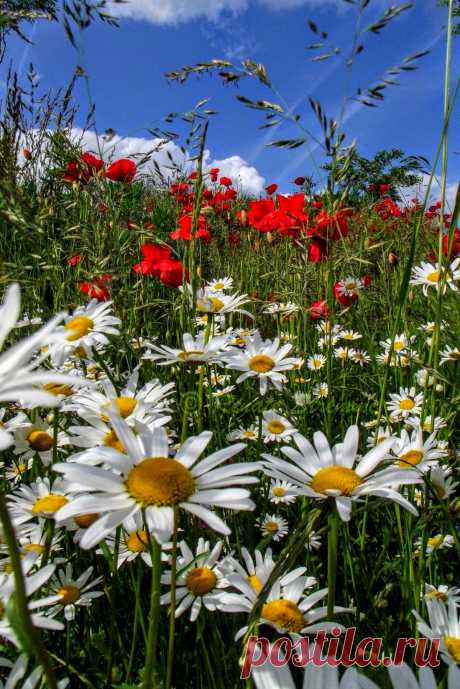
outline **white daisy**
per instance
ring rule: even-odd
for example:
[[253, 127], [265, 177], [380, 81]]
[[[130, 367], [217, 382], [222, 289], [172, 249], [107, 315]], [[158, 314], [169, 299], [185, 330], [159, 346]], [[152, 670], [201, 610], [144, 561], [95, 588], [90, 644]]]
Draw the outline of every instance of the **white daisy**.
[[259, 433], [257, 425], [253, 423], [253, 425], [247, 428], [240, 427], [226, 435], [226, 441], [232, 442], [236, 440], [248, 440], [253, 441], [258, 440]]
[[345, 329], [340, 332], [340, 339], [343, 339], [347, 341], [354, 341], [358, 340], [362, 338], [361, 334], [351, 329]]
[[94, 569], [92, 566], [86, 569], [76, 580], [73, 576], [72, 566], [69, 562], [64, 570], [59, 571], [52, 582], [51, 588], [58, 599], [58, 604], [50, 611], [57, 615], [63, 608], [65, 620], [72, 621], [75, 617], [75, 610], [76, 606], [89, 607], [94, 599], [104, 595], [103, 591], [94, 591], [90, 590], [102, 582], [103, 578], [98, 577], [89, 582]]
[[281, 448], [281, 452], [292, 461], [290, 462], [268, 454], [263, 454], [265, 461], [264, 466], [269, 476], [290, 481], [298, 488], [300, 494], [320, 500], [334, 499], [341, 519], [347, 522], [351, 516], [352, 501], [358, 500], [362, 497], [372, 495], [395, 501], [414, 514], [418, 514], [413, 505], [396, 490], [395, 486], [418, 483], [423, 481], [415, 471], [392, 468], [375, 471], [378, 465], [389, 457], [389, 451], [395, 442], [395, 438], [390, 438], [372, 449], [356, 463], [359, 439], [358, 426], [350, 426], [343, 441], [331, 449], [324, 433], [316, 432], [313, 437], [315, 448], [302, 434], [294, 434], [293, 439], [298, 449], [286, 446]]
[[358, 349], [354, 349], [352, 354], [350, 354], [350, 357], [353, 362], [358, 364], [362, 366], [370, 362], [371, 358], [365, 350]]
[[[201, 313], [223, 315], [229, 313], [240, 313], [253, 318], [253, 315], [247, 311], [239, 308], [250, 301], [248, 295], [235, 293], [231, 295], [224, 294], [220, 291], [218, 294], [207, 286], [203, 289], [199, 289], [196, 294], [196, 312]], [[186, 288], [192, 300], [193, 294], [191, 286], [187, 284]]]
[[322, 544], [322, 539], [315, 531], [311, 531], [307, 536], [307, 540], [305, 546], [307, 550], [311, 551], [320, 549]]
[[460, 361], [460, 349], [451, 347], [447, 345], [444, 350], [440, 351], [440, 364], [443, 364], [449, 361]]
[[403, 430], [400, 437], [391, 450], [400, 459], [396, 464], [402, 468], [413, 467], [422, 472], [428, 471], [432, 467], [438, 464], [437, 460], [447, 454], [444, 450], [439, 449], [436, 442], [436, 432], [432, 433], [424, 442], [422, 429], [414, 429], [410, 436], [407, 431]]
[[413, 613], [417, 620], [417, 628], [422, 635], [430, 639], [441, 639], [439, 650], [443, 659], [447, 664], [460, 664], [460, 622], [459, 617], [460, 609], [455, 600], [450, 599], [447, 604], [434, 597], [426, 601], [429, 620], [429, 625], [414, 610]]
[[450, 468], [446, 468], [442, 466], [435, 467], [432, 467], [429, 475], [429, 479], [436, 494], [439, 499], [446, 499], [455, 493], [459, 485], [457, 481], [456, 483], [451, 476], [452, 471]]
[[321, 354], [311, 355], [307, 360], [307, 369], [314, 371], [319, 370], [325, 366], [327, 360], [325, 356]]
[[460, 589], [456, 587], [449, 587], [446, 585], [440, 585], [436, 587], [431, 585], [432, 584], [425, 583], [425, 591], [424, 595], [427, 600], [430, 600], [434, 598], [444, 602], [445, 603], [452, 599], [458, 605], [460, 602]]
[[68, 479], [86, 487], [90, 495], [78, 497], [59, 511], [59, 521], [82, 514], [104, 512], [105, 514], [89, 527], [79, 543], [83, 549], [90, 549], [108, 535], [128, 517], [144, 510], [148, 526], [159, 543], [164, 543], [173, 533], [174, 508], [178, 507], [194, 515], [205, 522], [209, 527], [225, 535], [230, 533], [229, 527], [206, 505], [238, 510], [252, 510], [255, 504], [249, 499], [249, 491], [238, 486], [256, 483], [257, 479], [247, 475], [260, 468], [256, 462], [234, 463], [221, 467], [223, 463], [244, 449], [245, 445], [240, 443], [218, 451], [199, 461], [198, 459], [212, 438], [212, 433], [207, 431], [186, 440], [173, 458], [169, 456], [168, 438], [165, 430], [161, 428], [148, 431], [136, 436], [126, 422], [118, 416], [110, 414], [112, 424], [126, 451], [125, 455], [114, 449], [104, 452], [107, 448], [91, 450], [94, 456], [100, 453], [100, 462], [107, 468], [102, 468], [74, 463], [62, 463], [54, 465], [54, 470], [60, 472]]
[[[35, 422], [31, 423], [23, 424], [14, 431], [14, 455], [20, 455], [22, 462], [34, 457], [38, 455], [42, 463], [47, 467], [51, 463], [53, 456], [54, 435], [53, 428], [43, 419], [37, 418]], [[68, 434], [63, 431], [58, 431], [56, 439], [56, 447], [59, 449], [69, 444]]]
[[[208, 610], [215, 611], [221, 602], [222, 592], [228, 587], [228, 583], [222, 573], [219, 561], [223, 545], [223, 541], [218, 541], [212, 549], [208, 541], [200, 538], [194, 553], [184, 540], [177, 544], [181, 553], [177, 560], [176, 598], [177, 606], [175, 613], [176, 619], [190, 608], [190, 621], [195, 622], [203, 606]], [[162, 577], [162, 583], [171, 585], [171, 571], [166, 571]], [[169, 592], [161, 596], [161, 603], [169, 605], [171, 601], [171, 593]]]
[[412, 271], [412, 277], [409, 284], [418, 285], [422, 285], [424, 294], [426, 297], [429, 287], [435, 287], [437, 292], [440, 287], [441, 277], [443, 280], [443, 292], [445, 293], [448, 286], [452, 291], [457, 291], [456, 281], [460, 279], [460, 270], [458, 267], [460, 263], [460, 258], [456, 258], [447, 269], [438, 263], [434, 264], [424, 262], [419, 266], [414, 267]]
[[318, 384], [313, 387], [313, 396], [317, 398], [327, 398], [329, 393], [328, 383], [323, 382], [323, 383]]
[[233, 278], [229, 277], [225, 277], [217, 279], [207, 282], [206, 287], [211, 291], [215, 293], [219, 293], [227, 290], [232, 289], [234, 282]]
[[289, 316], [298, 311], [300, 308], [297, 304], [289, 302], [285, 303], [272, 302], [267, 305], [263, 311], [264, 314]]
[[399, 393], [390, 393], [390, 400], [387, 404], [388, 411], [395, 417], [400, 417], [405, 419], [412, 415], [416, 416], [420, 414], [423, 402], [423, 393], [416, 393], [415, 387], [409, 388], [400, 388]]
[[367, 439], [367, 447], [373, 448], [375, 446], [381, 443], [386, 440], [392, 436], [392, 432], [389, 426], [384, 427], [380, 425], [374, 432], [370, 433]]
[[[430, 555], [439, 550], [452, 548], [454, 543], [454, 538], [450, 535], [438, 534], [429, 538], [426, 543], [426, 554]], [[422, 545], [422, 539], [418, 539], [414, 542], [418, 549]], [[418, 553], [419, 551], [415, 551]]]
[[430, 433], [437, 431], [448, 426], [446, 422], [442, 417], [436, 417], [433, 419], [431, 415], [425, 417], [423, 424], [419, 418], [416, 414], [415, 416], [410, 416], [404, 420], [406, 424], [413, 428], [422, 428], [423, 431]]
[[258, 331], [254, 336], [245, 338], [245, 349], [226, 353], [223, 358], [227, 367], [232, 370], [242, 371], [236, 382], [240, 383], [251, 377], [259, 378], [260, 391], [261, 395], [265, 395], [268, 389], [269, 382], [278, 390], [282, 390], [282, 384], [287, 380], [283, 372], [291, 370], [301, 361], [296, 358], [285, 358], [292, 348], [292, 344], [286, 344], [280, 347], [279, 337], [273, 341], [267, 340], [263, 341]]
[[268, 514], [259, 519], [256, 523], [264, 537], [265, 536], [270, 536], [273, 541], [277, 542], [284, 538], [289, 533], [289, 526], [287, 520], [275, 514]]
[[68, 496], [70, 487], [67, 481], [60, 479], [56, 479], [51, 483], [50, 479], [39, 477], [36, 482], [26, 485], [22, 485], [16, 490], [8, 496], [8, 505], [12, 521], [16, 527], [30, 520], [39, 518], [54, 519], [57, 511], [69, 502]]
[[271, 480], [269, 492], [269, 501], [275, 504], [289, 504], [295, 502], [298, 495], [298, 491], [295, 486], [287, 481], [277, 480]]
[[153, 361], [158, 365], [164, 366], [165, 365], [202, 362], [213, 363], [219, 363], [222, 353], [226, 349], [227, 343], [227, 336], [211, 336], [206, 343], [204, 332], [201, 332], [195, 337], [188, 333], [183, 334], [183, 349], [173, 348], [164, 345], [160, 347], [153, 344], [148, 353], [144, 354], [143, 359], [147, 359]]
[[[26, 676], [29, 658], [25, 654], [18, 657], [14, 664], [6, 658], [0, 658], [0, 666], [9, 670], [8, 677], [5, 677], [6, 680], [5, 685], [0, 679], [0, 689], [36, 689], [41, 686], [43, 671], [41, 666], [38, 666], [34, 669]], [[69, 684], [69, 679], [63, 679], [57, 682], [57, 689], [65, 689]]]
[[[402, 665], [389, 665], [388, 672], [392, 683], [393, 689], [436, 689], [438, 685], [433, 670], [429, 667], [423, 667], [418, 670], [418, 680], [413, 671], [407, 664], [403, 663]], [[457, 689], [460, 685], [460, 669], [454, 665], [450, 665], [448, 671], [447, 684], [446, 689]]]
[[262, 436], [265, 443], [274, 442], [280, 442], [287, 439], [297, 432], [297, 429], [293, 426], [289, 420], [272, 410], [263, 412], [262, 425]]

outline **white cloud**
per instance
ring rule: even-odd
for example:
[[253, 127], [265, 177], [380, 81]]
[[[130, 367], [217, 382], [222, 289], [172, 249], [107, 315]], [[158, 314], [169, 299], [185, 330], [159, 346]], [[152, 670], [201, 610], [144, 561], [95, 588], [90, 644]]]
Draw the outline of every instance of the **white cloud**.
[[[94, 132], [73, 128], [70, 132], [70, 139], [83, 150], [99, 155], [107, 162], [122, 158], [132, 158], [138, 162], [147, 157], [149, 158], [141, 165], [140, 172], [147, 175], [156, 173], [155, 162], [163, 175], [167, 179], [174, 175], [174, 168], [181, 170], [191, 170], [194, 166], [178, 145], [173, 142], [164, 143], [160, 138], [123, 137], [116, 135], [108, 141], [102, 136], [98, 138]], [[205, 169], [220, 168], [220, 174], [231, 177], [236, 187], [248, 194], [257, 196], [261, 194], [265, 185], [265, 181], [256, 168], [252, 166], [240, 156], [235, 155], [219, 160], [213, 159], [211, 153], [207, 149], [204, 159], [204, 165]], [[27, 136], [22, 145], [31, 148], [35, 147], [33, 143], [36, 133], [29, 131]]]
[[175, 25], [196, 19], [204, 18], [213, 21], [217, 20], [225, 11], [235, 15], [248, 9], [249, 5], [261, 5], [273, 10], [287, 10], [306, 5], [314, 7], [320, 7], [326, 5], [335, 5], [340, 7], [344, 4], [338, 0], [129, 0], [124, 4], [110, 4], [110, 10], [116, 16], [149, 21], [155, 24]]
[[[426, 174], [423, 174], [421, 183], [413, 186], [401, 189], [401, 194], [404, 201], [409, 201], [413, 198], [416, 198], [423, 202], [428, 186], [430, 176]], [[458, 181], [452, 182], [447, 182], [446, 189], [446, 202], [447, 212], [452, 212], [454, 207], [457, 190], [459, 183]], [[437, 177], [434, 176], [430, 192], [429, 202], [431, 203], [441, 199], [441, 180]]]

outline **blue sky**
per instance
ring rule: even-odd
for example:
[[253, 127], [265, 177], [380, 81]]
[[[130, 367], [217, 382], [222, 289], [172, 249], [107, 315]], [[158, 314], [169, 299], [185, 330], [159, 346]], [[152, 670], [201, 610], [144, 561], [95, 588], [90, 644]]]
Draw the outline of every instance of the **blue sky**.
[[[364, 41], [365, 47], [349, 77], [342, 57], [315, 63], [304, 46], [317, 40], [307, 27], [307, 18], [313, 19], [321, 30], [328, 30], [332, 45], [343, 48], [346, 55], [352, 40], [356, 19], [355, 9], [342, 0], [143, 0], [133, 0], [120, 8], [123, 15], [119, 29], [98, 23], [83, 33], [80, 54], [68, 42], [61, 27], [44, 22], [38, 23], [30, 33], [35, 45], [27, 48], [17, 40], [11, 41], [9, 56], [16, 68], [21, 67], [23, 77], [31, 60], [41, 77], [41, 89], [59, 88], [68, 81], [76, 65], [82, 65], [90, 77], [90, 93], [96, 105], [97, 126], [100, 133], [111, 126], [122, 137], [149, 139], [148, 128], [157, 125], [168, 111], [188, 111], [200, 98], [209, 97], [211, 106], [220, 113], [212, 119], [208, 144], [210, 160], [225, 160], [236, 156], [258, 172], [258, 183], [277, 181], [286, 191], [297, 175], [314, 173], [311, 159], [303, 149], [287, 151], [266, 147], [270, 137], [287, 138], [298, 135], [293, 128], [260, 131], [261, 114], [245, 108], [234, 99], [237, 94], [274, 100], [273, 94], [248, 81], [235, 88], [222, 86], [216, 77], [193, 78], [187, 85], [168, 84], [163, 74], [172, 69], [217, 57], [237, 60], [247, 56], [265, 65], [273, 83], [288, 105], [301, 114], [303, 123], [317, 135], [318, 130], [308, 99], [309, 95], [320, 101], [329, 116], [337, 117], [345, 94], [376, 83], [384, 72], [412, 53], [431, 48], [432, 52], [420, 61], [418, 70], [401, 75], [401, 85], [387, 90], [385, 101], [378, 108], [352, 107], [343, 126], [349, 140], [356, 139], [360, 153], [369, 157], [380, 148], [399, 147], [408, 153], [434, 157], [442, 120], [442, 91], [445, 42], [443, 35], [446, 12], [436, 7], [436, 0], [415, 0], [414, 7], [397, 18], [378, 36], [367, 33]], [[452, 184], [460, 175], [460, 147], [457, 108], [453, 118], [449, 179]], [[362, 25], [367, 25], [393, 3], [383, 0], [371, 0]], [[83, 124], [88, 107], [88, 95], [82, 79], [76, 92], [80, 113], [77, 124]], [[460, 37], [454, 40], [454, 76], [460, 73]], [[315, 159], [321, 163], [321, 151], [315, 150]]]

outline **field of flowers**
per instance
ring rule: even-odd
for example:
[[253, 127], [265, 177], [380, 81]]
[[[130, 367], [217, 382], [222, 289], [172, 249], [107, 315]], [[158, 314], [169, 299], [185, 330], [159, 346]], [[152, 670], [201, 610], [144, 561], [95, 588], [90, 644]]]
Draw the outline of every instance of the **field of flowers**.
[[[20, 90], [13, 89], [0, 137], [0, 241], [2, 300], [0, 311], [0, 473], [0, 688], [97, 689], [296, 689], [460, 689], [458, 426], [460, 339], [460, 195], [449, 209], [444, 195], [407, 198], [389, 173], [368, 180], [350, 194], [345, 183], [349, 154], [335, 138], [328, 188], [314, 194], [308, 177], [298, 177], [283, 194], [274, 180], [262, 198], [249, 198], [238, 188], [238, 181], [202, 164], [208, 118], [192, 114], [197, 155], [186, 169], [174, 169], [169, 177], [147, 178], [139, 159], [104, 160], [103, 150], [88, 151], [69, 139], [68, 100], [53, 103], [38, 128], [21, 120]], [[356, 628], [355, 666], [301, 668], [296, 660], [278, 669], [269, 662], [240, 678], [249, 653], [257, 666], [263, 647], [251, 646], [250, 636], [264, 637], [270, 646], [283, 636], [284, 647], [327, 634], [330, 647], [349, 628]], [[438, 640], [439, 666], [417, 671], [414, 647], [407, 646], [404, 665], [386, 668], [400, 638]], [[440, 136], [440, 160], [447, 157], [446, 126]], [[325, 137], [336, 132], [326, 121]]]

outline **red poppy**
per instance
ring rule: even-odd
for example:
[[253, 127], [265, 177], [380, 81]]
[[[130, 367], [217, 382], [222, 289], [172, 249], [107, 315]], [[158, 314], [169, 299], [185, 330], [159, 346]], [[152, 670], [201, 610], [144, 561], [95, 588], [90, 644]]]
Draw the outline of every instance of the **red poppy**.
[[267, 194], [270, 195], [274, 194], [277, 190], [278, 189], [278, 185], [274, 183], [267, 186], [266, 189]]
[[370, 275], [366, 275], [362, 277], [361, 276], [360, 281], [363, 287], [365, 287], [365, 288], [370, 286], [372, 282], [372, 278]]
[[318, 262], [326, 258], [328, 254], [327, 246], [327, 242], [320, 238], [314, 238], [310, 243], [308, 247], [308, 262]]
[[32, 158], [32, 154], [30, 150], [26, 148], [24, 148], [22, 152], [24, 157], [26, 160], [30, 160]]
[[135, 163], [128, 159], [121, 159], [116, 161], [109, 166], [106, 172], [106, 177], [111, 180], [116, 182], [129, 183], [133, 181], [137, 171], [137, 167]]
[[390, 184], [384, 183], [385, 184], [380, 184], [379, 189], [381, 194], [386, 194], [390, 190], [391, 186]]
[[110, 299], [110, 295], [108, 289], [105, 287], [106, 283], [112, 281], [112, 275], [106, 273], [101, 276], [95, 278], [91, 281], [87, 281], [80, 283], [79, 288], [82, 293], [93, 299], [96, 299], [100, 301], [106, 301]]
[[442, 249], [445, 256], [449, 255], [449, 259], [456, 255], [460, 253], [460, 232], [459, 228], [454, 230], [453, 239], [450, 254], [449, 253], [449, 236], [447, 235], [444, 236], [442, 242]]
[[301, 176], [299, 176], [294, 180], [294, 184], [298, 186], [302, 186], [305, 184], [306, 178]]
[[81, 255], [77, 255], [79, 254], [69, 257], [67, 261], [70, 266], [74, 267], [78, 265], [81, 261], [82, 259]]
[[300, 222], [308, 222], [309, 218], [304, 209], [305, 207], [305, 198], [303, 193], [300, 193], [287, 196], [278, 195], [278, 204], [279, 210], [285, 212]]
[[358, 300], [358, 291], [351, 291], [345, 292], [343, 291], [344, 285], [340, 281], [334, 284], [333, 290], [335, 297], [339, 304], [343, 306], [350, 306]]
[[79, 182], [85, 185], [89, 182], [92, 176], [102, 171], [104, 164], [102, 160], [89, 153], [83, 153], [78, 160], [73, 159], [68, 162], [64, 175], [64, 181], [72, 183]]
[[[192, 240], [192, 216], [188, 215], [184, 215], [179, 218], [179, 224], [181, 226], [169, 234], [172, 239], [182, 239], [188, 241]], [[206, 225], [206, 220], [203, 216], [199, 216], [198, 226], [196, 231], [195, 238], [201, 239], [207, 243], [211, 242], [211, 235]]]
[[329, 316], [329, 310], [327, 302], [324, 299], [319, 301], [315, 302], [311, 305], [310, 310], [310, 316], [311, 320], [327, 319]]
[[220, 179], [220, 184], [223, 186], [228, 187], [232, 186], [232, 179], [228, 177], [224, 176], [223, 175]]
[[81, 161], [86, 164], [87, 167], [95, 173], [100, 172], [104, 166], [104, 162], [90, 153], [83, 153], [81, 156]]
[[109, 207], [106, 203], [102, 202], [101, 202], [98, 207], [98, 211], [102, 214], [106, 213], [109, 209]]
[[194, 171], [189, 175], [189, 180], [196, 180], [198, 176], [198, 172]]
[[159, 277], [162, 283], [167, 286], [176, 288], [183, 284], [184, 278], [188, 281], [189, 277], [187, 272], [184, 273], [184, 267], [181, 261], [168, 258], [161, 261], [156, 265], [159, 272]]
[[216, 182], [218, 178], [218, 173], [219, 175], [220, 169], [218, 168], [212, 168], [210, 171], [210, 175], [211, 181]]

